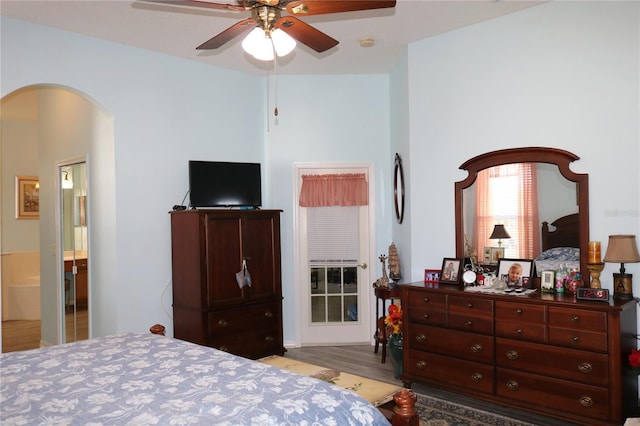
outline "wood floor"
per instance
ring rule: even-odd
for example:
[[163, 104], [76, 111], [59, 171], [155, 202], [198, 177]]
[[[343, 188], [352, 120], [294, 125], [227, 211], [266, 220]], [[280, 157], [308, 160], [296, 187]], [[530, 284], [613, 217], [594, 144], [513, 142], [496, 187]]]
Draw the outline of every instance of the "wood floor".
[[[2, 322], [2, 352], [12, 352], [39, 348], [41, 339], [41, 324], [40, 320], [10, 320]], [[78, 340], [83, 340], [88, 338], [88, 317], [87, 310], [82, 310], [75, 313], [67, 313], [65, 319], [67, 342]], [[76, 327], [73, 327], [75, 323]]]

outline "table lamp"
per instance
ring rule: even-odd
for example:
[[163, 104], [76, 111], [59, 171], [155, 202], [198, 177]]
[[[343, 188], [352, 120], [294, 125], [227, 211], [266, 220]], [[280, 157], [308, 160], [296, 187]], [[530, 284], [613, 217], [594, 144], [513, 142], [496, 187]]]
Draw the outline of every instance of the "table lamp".
[[493, 239], [498, 239], [498, 247], [501, 247], [502, 242], [501, 239], [507, 239], [511, 238], [510, 236], [506, 230], [503, 224], [496, 224], [489, 238], [490, 239], [495, 240]]
[[604, 258], [604, 262], [613, 263], [621, 263], [620, 273], [613, 273], [614, 283], [614, 298], [625, 299], [633, 299], [632, 278], [632, 274], [625, 273], [624, 263], [636, 263], [640, 262], [640, 254], [637, 247], [636, 240], [634, 235], [610, 235], [606, 253]]

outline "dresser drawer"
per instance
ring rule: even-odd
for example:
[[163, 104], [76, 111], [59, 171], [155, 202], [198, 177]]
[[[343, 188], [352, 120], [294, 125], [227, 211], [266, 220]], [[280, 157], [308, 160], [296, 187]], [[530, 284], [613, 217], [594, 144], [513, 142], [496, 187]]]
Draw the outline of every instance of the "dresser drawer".
[[409, 308], [408, 313], [409, 321], [440, 326], [446, 326], [446, 312], [443, 310], [435, 310], [430, 307], [417, 306], [413, 306]]
[[606, 354], [602, 354], [556, 347], [526, 342], [522, 342], [499, 338], [496, 338], [496, 365], [514, 370], [526, 371], [540, 375], [559, 378], [599, 386], [607, 386], [609, 382], [608, 371], [608, 358]]
[[531, 324], [545, 324], [545, 307], [546, 306], [514, 302], [510, 302], [496, 301], [495, 308], [495, 318], [498, 320], [505, 320], [524, 321]]
[[570, 329], [553, 327], [549, 327], [549, 344], [571, 348], [585, 350], [590, 350], [605, 353], [607, 352], [607, 333], [598, 333], [574, 329]]
[[450, 357], [433, 354], [410, 349], [406, 369], [408, 373], [437, 383], [464, 389], [466, 391], [470, 390], [486, 393], [494, 393], [494, 369], [492, 366], [474, 362], [461, 360]]
[[594, 419], [607, 420], [609, 416], [609, 398], [607, 389], [588, 385], [573, 383], [565, 380], [553, 379], [507, 369], [497, 368], [496, 391], [497, 395], [506, 399], [519, 401], [526, 404], [534, 404], [540, 409], [551, 411], [555, 410], [564, 413], [571, 413]]
[[493, 334], [493, 322], [492, 318], [480, 317], [449, 313], [448, 318], [448, 327], [451, 328], [460, 330], [480, 333], [485, 334]]
[[409, 324], [409, 337], [408, 341], [409, 349], [414, 349], [468, 360], [483, 363], [492, 363], [494, 356], [494, 338], [490, 336], [481, 335], [421, 325]]
[[607, 330], [607, 317], [605, 312], [601, 312], [572, 309], [568, 309], [553, 307], [549, 307], [549, 319], [548, 324], [551, 326], [565, 328], [574, 328], [582, 330], [597, 331], [601, 331], [603, 332]]
[[493, 300], [480, 299], [472, 297], [456, 296], [449, 296], [448, 309], [449, 313], [457, 313], [469, 315], [480, 316], [493, 317]]
[[278, 327], [269, 329], [253, 330], [245, 332], [240, 332], [231, 334], [215, 335], [210, 336], [209, 346], [244, 357], [254, 359], [260, 358], [272, 354], [278, 354], [282, 355], [283, 348]]
[[414, 308], [431, 309], [440, 310], [444, 311], [446, 308], [446, 296], [442, 294], [437, 294], [420, 291], [408, 291], [408, 300], [409, 310]]
[[274, 328], [278, 326], [280, 312], [278, 303], [265, 303], [224, 310], [212, 311], [209, 316], [209, 330], [214, 334], [222, 334], [235, 333], [257, 329], [270, 328]]
[[520, 340], [544, 343], [547, 336], [545, 324], [543, 324], [501, 320], [497, 319], [495, 326], [495, 334], [498, 336]]

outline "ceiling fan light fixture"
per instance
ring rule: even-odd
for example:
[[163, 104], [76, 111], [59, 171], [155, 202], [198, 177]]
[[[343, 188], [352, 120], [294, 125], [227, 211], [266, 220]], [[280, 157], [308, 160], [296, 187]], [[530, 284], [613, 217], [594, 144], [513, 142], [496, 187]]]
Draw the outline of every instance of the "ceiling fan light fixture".
[[296, 48], [297, 43], [294, 39], [285, 32], [279, 28], [272, 31], [271, 38], [275, 49], [278, 56], [281, 57], [285, 56], [292, 52]]
[[293, 51], [297, 44], [295, 40], [286, 33], [280, 29], [273, 30], [270, 37], [261, 27], [256, 27], [246, 36], [242, 43], [243, 50], [255, 58], [264, 61], [270, 61], [274, 60], [274, 49], [279, 57], [285, 56]]
[[243, 50], [257, 59], [267, 61], [273, 60], [273, 50], [270, 39], [266, 35], [263, 29], [256, 27], [246, 36], [242, 43]]

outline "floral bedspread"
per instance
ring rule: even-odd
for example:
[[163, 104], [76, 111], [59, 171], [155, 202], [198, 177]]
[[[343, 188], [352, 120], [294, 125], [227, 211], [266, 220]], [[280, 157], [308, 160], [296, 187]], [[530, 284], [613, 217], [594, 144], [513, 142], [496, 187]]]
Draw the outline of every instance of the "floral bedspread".
[[129, 333], [34, 350], [2, 354], [0, 358], [0, 425], [298, 425], [389, 425], [387, 421], [377, 409], [353, 393], [325, 382], [206, 347], [159, 335]]

